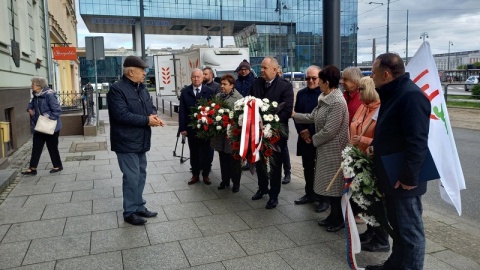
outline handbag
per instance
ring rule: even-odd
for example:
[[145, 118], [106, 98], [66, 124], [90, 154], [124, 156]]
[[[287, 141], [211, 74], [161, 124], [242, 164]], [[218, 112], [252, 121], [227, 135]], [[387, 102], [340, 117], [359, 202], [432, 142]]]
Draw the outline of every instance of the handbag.
[[42, 115], [39, 115], [36, 125], [34, 129], [35, 131], [40, 132], [46, 134], [52, 135], [54, 134], [57, 123], [57, 120], [55, 120], [49, 119], [49, 118]]

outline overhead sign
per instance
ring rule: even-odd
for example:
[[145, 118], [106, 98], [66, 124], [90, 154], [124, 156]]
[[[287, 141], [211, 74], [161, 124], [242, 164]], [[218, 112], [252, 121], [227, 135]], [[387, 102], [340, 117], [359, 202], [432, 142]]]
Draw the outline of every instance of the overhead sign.
[[53, 58], [56, 60], [77, 60], [77, 58], [76, 47], [53, 47]]

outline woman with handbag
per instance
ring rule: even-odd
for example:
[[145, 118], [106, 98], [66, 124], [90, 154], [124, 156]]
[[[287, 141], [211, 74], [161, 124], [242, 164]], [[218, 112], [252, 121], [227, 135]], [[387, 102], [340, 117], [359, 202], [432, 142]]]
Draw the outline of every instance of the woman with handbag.
[[50, 173], [55, 173], [63, 170], [62, 164], [58, 148], [58, 143], [59, 133], [62, 126], [60, 117], [61, 113], [61, 108], [53, 90], [48, 87], [48, 82], [46, 78], [36, 76], [31, 79], [32, 85], [31, 84], [33, 97], [31, 101], [28, 105], [27, 111], [29, 112], [31, 120], [31, 127], [33, 135], [33, 142], [32, 153], [30, 161], [30, 168], [21, 173], [24, 175], [37, 175], [37, 168], [45, 142], [54, 168], [50, 170]]

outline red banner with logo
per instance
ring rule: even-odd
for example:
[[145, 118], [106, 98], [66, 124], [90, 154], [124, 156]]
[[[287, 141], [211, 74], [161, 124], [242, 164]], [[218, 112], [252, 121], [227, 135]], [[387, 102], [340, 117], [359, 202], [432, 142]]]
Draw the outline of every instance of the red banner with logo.
[[53, 58], [56, 60], [76, 60], [77, 58], [76, 47], [53, 47]]

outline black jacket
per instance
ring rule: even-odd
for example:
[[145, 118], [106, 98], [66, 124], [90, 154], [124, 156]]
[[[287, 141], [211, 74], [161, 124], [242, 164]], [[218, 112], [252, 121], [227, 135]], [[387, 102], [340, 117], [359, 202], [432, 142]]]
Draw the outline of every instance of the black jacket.
[[204, 99], [209, 100], [215, 95], [214, 90], [205, 85], [202, 85], [200, 95], [195, 96], [193, 92], [193, 85], [189, 85], [181, 90], [179, 110], [179, 132], [187, 131], [187, 137], [195, 134], [194, 130], [190, 127], [187, 126], [191, 120], [190, 116], [191, 112], [191, 107], [195, 106], [200, 98]]
[[236, 81], [235, 82], [235, 88], [242, 96], [246, 96], [249, 94], [251, 87], [252, 83], [255, 78], [254, 74], [251, 72], [246, 76], [242, 76], [238, 75], [238, 77]]
[[134, 83], [124, 75], [120, 80], [111, 85], [107, 97], [108, 109], [110, 124], [111, 150], [120, 153], [139, 153], [149, 151], [151, 143], [151, 128], [149, 125], [149, 116], [156, 113], [156, 109], [153, 104], [152, 100], [144, 84], [140, 83]]
[[[311, 113], [315, 107], [317, 107], [318, 103], [318, 99], [321, 93], [320, 87], [316, 87], [315, 89], [310, 89], [306, 87], [297, 92], [294, 110], [297, 113]], [[303, 124], [295, 123], [295, 127], [298, 134], [303, 130], [308, 129], [312, 137], [315, 133], [315, 123], [309, 124]], [[297, 145], [297, 156], [302, 156], [304, 147], [312, 147], [312, 144], [308, 145], [300, 136], [298, 136]]]
[[[418, 183], [418, 174], [428, 152], [428, 139], [431, 104], [420, 88], [411, 81], [407, 72], [406, 74], [383, 86], [377, 90], [379, 94], [381, 103], [375, 131], [374, 139], [372, 143], [374, 147], [374, 158], [376, 175], [381, 189], [385, 194], [397, 196], [418, 196], [422, 195], [426, 192], [427, 182]], [[401, 152], [406, 151], [406, 158], [405, 162], [402, 166], [401, 173], [398, 180], [404, 184], [417, 187], [411, 190], [405, 190], [400, 187], [395, 189], [389, 184], [387, 176], [381, 160], [381, 156]]]

